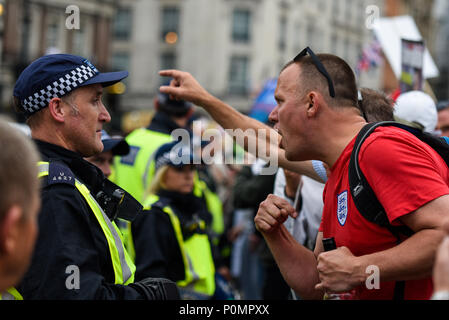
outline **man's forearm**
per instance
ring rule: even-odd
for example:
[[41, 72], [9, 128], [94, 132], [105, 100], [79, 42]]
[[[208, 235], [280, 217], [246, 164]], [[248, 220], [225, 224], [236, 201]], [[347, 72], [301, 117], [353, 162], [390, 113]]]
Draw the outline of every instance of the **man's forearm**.
[[[249, 117], [241, 113], [217, 98], [211, 95], [201, 101], [201, 105], [211, 116], [217, 123], [225, 129], [241, 129], [245, 139], [235, 139], [238, 143], [244, 140], [244, 144], [240, 143], [243, 148], [257, 157], [269, 161], [276, 157], [278, 165], [284, 168], [307, 176], [319, 182], [323, 182], [313, 168], [311, 161], [290, 161], [286, 159], [284, 150], [279, 147], [279, 142], [280, 136], [275, 130], [255, 119]], [[248, 131], [252, 129], [256, 136], [247, 135]], [[264, 132], [263, 136], [259, 133]]]
[[315, 285], [319, 282], [319, 278], [317, 270], [317, 261], [314, 253], [297, 242], [286, 229], [282, 224], [279, 229], [267, 234], [263, 234], [266, 241], [287, 284], [303, 299], [309, 300], [316, 299], [322, 299], [324, 293], [315, 289]]
[[404, 241], [399, 245], [387, 250], [359, 257], [358, 259], [360, 264], [358, 269], [360, 274], [367, 276], [366, 271], [368, 266], [378, 266], [380, 273], [380, 281], [384, 282], [389, 281], [396, 281], [422, 279], [431, 276], [437, 248], [444, 236], [444, 232], [434, 229], [426, 229], [418, 232]]
[[[201, 106], [211, 115], [211, 117], [225, 129], [241, 129], [244, 131], [248, 129], [252, 129], [256, 131], [260, 129], [264, 129], [269, 131], [273, 129], [259, 121], [243, 114], [219, 99], [211, 95], [203, 101]], [[269, 135], [267, 132], [267, 138]]]

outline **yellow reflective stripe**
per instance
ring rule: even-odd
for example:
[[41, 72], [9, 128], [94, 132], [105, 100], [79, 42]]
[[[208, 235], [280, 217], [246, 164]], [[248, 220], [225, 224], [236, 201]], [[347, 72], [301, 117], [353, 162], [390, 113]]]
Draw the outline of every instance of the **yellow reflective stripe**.
[[[192, 264], [184, 248], [184, 242], [181, 229], [179, 220], [170, 207], [166, 206], [162, 210], [169, 215], [170, 220], [175, 232], [175, 235], [179, 244], [185, 271], [185, 279], [181, 281], [178, 281], [178, 284], [184, 286], [188, 283], [192, 282], [194, 279], [194, 273]], [[158, 195], [150, 194], [145, 203], [144, 208], [146, 210], [150, 210], [152, 204], [156, 203], [159, 199]]]
[[198, 172], [195, 169], [194, 174], [194, 184], [193, 193], [196, 197], [201, 198], [203, 195], [203, 187], [199, 178]]
[[[185, 272], [185, 279], [176, 282], [179, 286], [212, 296], [215, 290], [215, 277], [214, 279], [215, 269], [212, 258], [210, 244], [208, 237], [204, 234], [195, 234], [186, 241], [185, 242], [182, 234], [180, 222], [177, 216], [168, 205], [162, 209], [169, 217], [175, 232], [182, 256]], [[151, 194], [146, 203], [145, 210], [151, 210], [151, 205], [158, 201], [159, 197]], [[195, 255], [197, 259], [192, 259], [190, 252]], [[201, 221], [204, 228], [205, 226], [204, 221]], [[198, 255], [201, 255], [201, 259], [198, 259]], [[200, 270], [199, 274], [196, 270]]]
[[127, 284], [133, 275], [133, 273], [128, 263], [122, 240], [120, 236], [120, 232], [115, 224], [109, 220], [109, 219], [85, 185], [76, 180], [75, 184], [77, 188], [81, 193], [88, 203], [95, 215], [107, 240], [112, 260], [116, 284]]
[[7, 290], [7, 291], [0, 294], [0, 300], [23, 300], [23, 298], [21, 294], [13, 287], [12, 287], [8, 289]]
[[[87, 187], [75, 178], [75, 186], [87, 202], [92, 211], [96, 217], [105, 236], [107, 241], [112, 261], [115, 279], [115, 284], [127, 284], [134, 281], [135, 266], [124, 247], [122, 238], [119, 230], [115, 223], [110, 221], [110, 220], [92, 195]], [[41, 177], [48, 175], [49, 166], [49, 162], [38, 162], [39, 170], [38, 176]]]
[[194, 291], [208, 294], [213, 295], [215, 288], [215, 269], [211, 251], [210, 241], [206, 234], [195, 234], [185, 241], [184, 246], [187, 252], [191, 252], [195, 256], [192, 260], [192, 269], [199, 275], [198, 278], [199, 281], [195, 281], [191, 284], [193, 284]]
[[37, 163], [38, 167], [38, 178], [40, 178], [49, 174], [48, 172], [49, 168], [49, 163], [47, 162], [41, 162], [41, 161]]
[[136, 256], [135, 251], [134, 242], [132, 234], [132, 227], [131, 223], [127, 222], [127, 232], [126, 247], [132, 261], [135, 262], [135, 258]]
[[199, 279], [198, 275], [197, 275], [193, 269], [193, 266], [187, 252], [184, 247], [184, 242], [181, 229], [180, 222], [179, 220], [170, 207], [166, 206], [162, 210], [168, 214], [175, 232], [176, 237], [182, 254], [183, 261], [185, 268], [186, 279], [179, 281], [180, 285], [192, 282], [193, 281]]
[[212, 231], [216, 233], [217, 235], [221, 235], [224, 231], [223, 212], [223, 206], [221, 201], [217, 194], [213, 193], [208, 187], [205, 181], [199, 179], [198, 173], [195, 170], [194, 181], [194, 190], [193, 192], [195, 196], [200, 197], [204, 196], [208, 210], [212, 216], [212, 222], [211, 227]]

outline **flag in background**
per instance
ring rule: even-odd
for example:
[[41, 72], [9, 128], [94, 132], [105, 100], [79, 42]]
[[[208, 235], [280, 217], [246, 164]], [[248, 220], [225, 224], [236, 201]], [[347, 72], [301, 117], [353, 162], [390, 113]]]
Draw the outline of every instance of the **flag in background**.
[[368, 45], [364, 48], [362, 52], [356, 68], [356, 75], [359, 76], [361, 72], [368, 71], [372, 68], [378, 67], [383, 61], [382, 50], [380, 42], [375, 39]]
[[256, 98], [249, 113], [249, 116], [258, 120], [262, 122], [267, 123], [268, 121], [268, 117], [272, 110], [276, 107], [277, 103], [274, 98], [274, 94], [276, 87], [277, 79], [268, 79], [265, 83], [262, 89]]

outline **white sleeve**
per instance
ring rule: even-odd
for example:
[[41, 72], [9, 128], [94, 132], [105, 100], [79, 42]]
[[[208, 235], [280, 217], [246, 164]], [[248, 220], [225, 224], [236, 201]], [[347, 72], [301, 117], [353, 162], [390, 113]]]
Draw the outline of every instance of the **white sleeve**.
[[326, 170], [322, 162], [321, 161], [313, 160], [312, 161], [312, 165], [314, 170], [317, 174], [322, 180], [323, 182], [327, 182], [328, 179]]
[[293, 201], [288, 197], [285, 194], [286, 179], [285, 176], [283, 168], [279, 168], [276, 174], [274, 186], [273, 194], [279, 197], [286, 199], [292, 205], [293, 205]]

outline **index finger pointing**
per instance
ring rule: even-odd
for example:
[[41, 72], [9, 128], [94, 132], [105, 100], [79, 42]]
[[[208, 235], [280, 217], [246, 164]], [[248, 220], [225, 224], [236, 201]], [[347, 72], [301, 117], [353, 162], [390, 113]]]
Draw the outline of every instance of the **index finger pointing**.
[[158, 72], [160, 76], [173, 77], [179, 77], [181, 75], [181, 71], [173, 69], [167, 69], [165, 70], [161, 70]]

